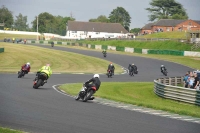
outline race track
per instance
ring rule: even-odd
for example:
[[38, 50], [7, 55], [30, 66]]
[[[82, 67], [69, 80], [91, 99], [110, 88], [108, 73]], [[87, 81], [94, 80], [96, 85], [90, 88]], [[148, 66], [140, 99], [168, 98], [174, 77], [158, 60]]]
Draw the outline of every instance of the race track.
[[[44, 86], [39, 89], [33, 89], [32, 85], [35, 74], [27, 74], [24, 78], [18, 79], [16, 74], [0, 74], [0, 126], [13, 128], [33, 133], [95, 133], [161, 133], [199, 133], [200, 129], [200, 124], [163, 117], [132, 111], [122, 109], [103, 105], [92, 102], [83, 103], [75, 101], [74, 98], [61, 94], [54, 90], [51, 86], [58, 84], [84, 82], [92, 77], [92, 74], [53, 74], [52, 76]], [[139, 67], [139, 74], [133, 77], [126, 74], [115, 75], [113, 78], [109, 79], [104, 75], [100, 75], [101, 80], [102, 82], [135, 81], [148, 81], [153, 82], [155, 78], [163, 77], [160, 72], [160, 65], [163, 64], [167, 67], [169, 76], [182, 76], [187, 71], [192, 69], [178, 64], [157, 60], [131, 56], [126, 55], [108, 54], [107, 60], [111, 61], [115, 64], [116, 63], [126, 68], [128, 64], [134, 62]], [[94, 51], [73, 49], [71, 48], [56, 47], [52, 48], [48, 45], [37, 45], [37, 46], [66, 51], [78, 53], [95, 57], [103, 58], [102, 53]]]

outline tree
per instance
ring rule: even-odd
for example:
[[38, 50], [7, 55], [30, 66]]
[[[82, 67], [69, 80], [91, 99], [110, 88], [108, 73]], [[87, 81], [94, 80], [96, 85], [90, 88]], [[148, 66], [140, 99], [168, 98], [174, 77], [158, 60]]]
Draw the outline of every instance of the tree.
[[27, 18], [27, 16], [24, 16], [20, 13], [17, 17], [16, 15], [16, 19], [14, 23], [14, 28], [18, 30], [24, 31], [28, 29]]
[[102, 22], [109, 23], [109, 19], [105, 16], [104, 15], [100, 15], [97, 19], [90, 19], [89, 22]]
[[72, 17], [65, 17], [59, 16], [55, 16], [56, 22], [56, 27], [57, 27], [54, 32], [55, 33], [62, 35], [65, 35], [66, 33], [66, 26], [68, 21], [71, 20], [69, 21], [73, 21], [76, 19]]
[[[66, 27], [67, 23], [69, 20], [73, 21], [76, 19], [71, 16], [71, 17], [54, 16], [53, 15], [46, 12], [44, 13], [40, 13], [38, 16], [38, 31], [41, 33], [53, 33], [61, 35], [65, 35], [66, 33]], [[35, 20], [31, 23], [33, 24], [32, 28], [33, 28], [35, 32], [37, 28], [37, 17], [35, 17]]]
[[8, 28], [12, 27], [14, 21], [13, 18], [12, 12], [10, 11], [3, 5], [1, 9], [0, 7], [0, 23], [4, 23], [5, 24], [4, 27], [10, 27]]
[[174, 0], [153, 0], [150, 2], [151, 8], [147, 8], [145, 9], [151, 13], [151, 15], [149, 15], [149, 20], [152, 21], [162, 19], [173, 19], [171, 18], [180, 19], [188, 19], [188, 16], [185, 9], [184, 9], [182, 5]]
[[[54, 16], [53, 15], [46, 12], [42, 13], [41, 12], [38, 16], [38, 32], [42, 33], [46, 33], [49, 32], [50, 29], [56, 29], [56, 20]], [[32, 21], [33, 26], [33, 30], [34, 28], [36, 32], [37, 26], [37, 18], [36, 16], [34, 21]]]
[[133, 28], [135, 29], [131, 29], [130, 32], [131, 33], [139, 33], [141, 29], [139, 28]]
[[110, 22], [115, 23], [121, 23], [124, 28], [129, 31], [129, 27], [131, 22], [131, 18], [128, 12], [122, 7], [118, 7], [112, 11], [109, 16]]

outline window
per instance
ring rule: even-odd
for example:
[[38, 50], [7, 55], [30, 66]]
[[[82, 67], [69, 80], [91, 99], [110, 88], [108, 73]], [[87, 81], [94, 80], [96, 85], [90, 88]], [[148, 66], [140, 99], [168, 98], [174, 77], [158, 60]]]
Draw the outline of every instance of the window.
[[72, 31], [72, 33], [77, 33], [77, 31]]

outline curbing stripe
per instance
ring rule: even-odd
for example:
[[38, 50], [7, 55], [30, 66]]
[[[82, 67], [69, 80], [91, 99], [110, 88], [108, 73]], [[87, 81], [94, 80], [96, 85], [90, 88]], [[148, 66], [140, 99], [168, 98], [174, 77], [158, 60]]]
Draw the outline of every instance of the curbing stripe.
[[[99, 104], [111, 107], [113, 107], [127, 110], [134, 111], [138, 112], [143, 113], [165, 117], [173, 119], [180, 120], [184, 121], [191, 122], [195, 123], [200, 124], [200, 119], [198, 118], [190, 117], [186, 116], [182, 116], [178, 114], [170, 114], [166, 112], [158, 110], [149, 109], [149, 108], [140, 107], [135, 105], [119, 103], [119, 102], [109, 100], [100, 98], [95, 98], [95, 100], [93, 100], [93, 102]], [[58, 84], [58, 85], [51, 86], [53, 87], [53, 89], [62, 94], [70, 97], [75, 98], [75, 97], [70, 95], [63, 91], [57, 88], [57, 87], [61, 85], [62, 84]], [[76, 84], [74, 83], [69, 83], [72, 84]]]

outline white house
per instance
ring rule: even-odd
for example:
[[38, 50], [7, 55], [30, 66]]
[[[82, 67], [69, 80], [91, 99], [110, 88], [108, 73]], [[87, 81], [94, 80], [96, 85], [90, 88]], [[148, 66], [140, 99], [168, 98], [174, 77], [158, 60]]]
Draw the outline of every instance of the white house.
[[88, 22], [72, 21], [68, 21], [68, 23], [66, 29], [67, 29], [66, 36], [68, 38], [83, 38], [81, 39], [90, 38], [127, 38], [127, 35], [128, 31], [119, 23], [110, 23], [92, 22]]

